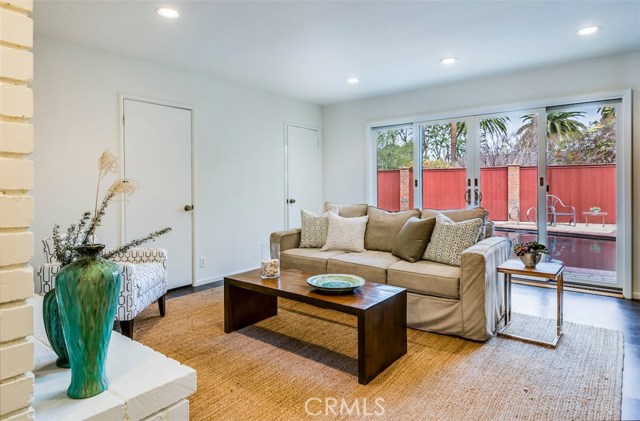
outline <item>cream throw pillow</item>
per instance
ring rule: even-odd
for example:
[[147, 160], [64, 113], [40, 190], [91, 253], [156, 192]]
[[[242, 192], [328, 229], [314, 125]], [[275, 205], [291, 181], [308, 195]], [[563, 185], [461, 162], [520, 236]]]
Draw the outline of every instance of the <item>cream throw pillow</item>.
[[369, 216], [364, 216], [360, 217], [344, 218], [329, 212], [328, 215], [328, 230], [326, 242], [322, 249], [323, 251], [330, 250], [339, 250], [355, 252], [361, 252], [365, 251], [364, 246], [364, 237]]
[[476, 243], [483, 223], [481, 219], [477, 218], [457, 223], [454, 222], [445, 215], [439, 214], [436, 217], [436, 224], [430, 241], [424, 254], [423, 259], [455, 266], [460, 266], [461, 262], [461, 253], [468, 248]]
[[326, 212], [322, 215], [318, 217], [315, 213], [301, 209], [301, 233], [300, 248], [317, 248], [325, 246], [328, 230], [328, 212]]

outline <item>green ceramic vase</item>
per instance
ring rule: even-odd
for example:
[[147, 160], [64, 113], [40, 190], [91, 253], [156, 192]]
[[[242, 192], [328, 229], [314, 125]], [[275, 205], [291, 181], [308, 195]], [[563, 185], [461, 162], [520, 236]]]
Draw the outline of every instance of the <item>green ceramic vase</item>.
[[121, 280], [120, 267], [113, 262], [97, 256], [105, 246], [97, 243], [75, 247], [81, 257], [77, 260], [61, 269], [56, 278], [56, 292], [71, 369], [71, 383], [67, 391], [68, 397], [76, 399], [87, 398], [99, 394], [109, 387], [105, 369], [106, 357], [116, 310]]
[[56, 298], [55, 287], [45, 294], [43, 300], [43, 317], [44, 325], [47, 337], [52, 348], [58, 357], [56, 363], [57, 366], [63, 368], [68, 368], [70, 367], [68, 354], [64, 338], [64, 335], [57, 300]]

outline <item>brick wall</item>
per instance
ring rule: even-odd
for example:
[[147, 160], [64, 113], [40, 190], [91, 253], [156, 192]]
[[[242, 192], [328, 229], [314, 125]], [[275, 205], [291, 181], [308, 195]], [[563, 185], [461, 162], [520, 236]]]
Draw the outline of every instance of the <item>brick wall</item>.
[[33, 184], [33, 162], [26, 158], [33, 151], [33, 128], [30, 121], [33, 111], [33, 91], [27, 86], [33, 76], [33, 55], [31, 51], [33, 40], [33, 21], [29, 16], [33, 5], [32, 0], [0, 0], [0, 420], [19, 420], [34, 419], [32, 411], [34, 350], [32, 341], [28, 338], [33, 332], [33, 307], [25, 301], [33, 295], [33, 270], [29, 262], [33, 259], [34, 242], [30, 227], [33, 217], [33, 199], [30, 194]]

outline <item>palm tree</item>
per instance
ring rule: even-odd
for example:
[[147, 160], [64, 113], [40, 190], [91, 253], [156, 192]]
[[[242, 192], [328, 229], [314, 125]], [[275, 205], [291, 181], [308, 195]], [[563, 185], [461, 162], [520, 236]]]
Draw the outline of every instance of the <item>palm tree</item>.
[[610, 120], [608, 119], [615, 118], [616, 114], [616, 110], [615, 107], [611, 106], [604, 106], [602, 107], [598, 107], [597, 112], [601, 114], [601, 121]]
[[[481, 136], [481, 141], [486, 141], [487, 134], [493, 137], [507, 134], [507, 123], [511, 118], [504, 116], [502, 117], [498, 117], [482, 119], [480, 122]], [[453, 162], [456, 158], [458, 135], [466, 138], [467, 130], [467, 126], [466, 122], [451, 122], [451, 158]]]
[[[570, 134], [581, 131], [586, 129], [586, 126], [574, 118], [584, 116], [585, 112], [581, 111], [562, 111], [558, 112], [551, 112], [547, 114], [547, 137], [555, 136], [561, 138]], [[537, 127], [535, 115], [526, 115], [521, 117], [524, 124], [516, 133], [521, 136], [535, 138]]]
[[[510, 118], [506, 116], [498, 117], [482, 119], [480, 122], [481, 136], [485, 138], [488, 134], [493, 137], [503, 134], [507, 134], [507, 124], [510, 120]], [[465, 122], [459, 122], [458, 125], [458, 130], [462, 135], [466, 135], [467, 131], [467, 126]], [[452, 123], [453, 125], [457, 123]]]

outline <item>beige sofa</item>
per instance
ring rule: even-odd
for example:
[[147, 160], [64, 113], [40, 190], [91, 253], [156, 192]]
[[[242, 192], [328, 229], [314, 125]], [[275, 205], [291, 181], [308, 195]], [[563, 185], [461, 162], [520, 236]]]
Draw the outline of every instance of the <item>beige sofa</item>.
[[[300, 248], [301, 229], [292, 229], [271, 233], [270, 243], [279, 243], [281, 250], [281, 267], [298, 269], [312, 274], [331, 273], [347, 273], [361, 276], [370, 281], [403, 287], [407, 289], [408, 309], [407, 324], [412, 328], [457, 336], [484, 342], [494, 334], [503, 311], [503, 281], [496, 271], [497, 266], [510, 257], [511, 243], [507, 238], [492, 236], [493, 224], [486, 221], [486, 212], [481, 208], [466, 210], [443, 211], [452, 221], [459, 222], [479, 217], [485, 221], [481, 234], [482, 239], [461, 254], [461, 263], [459, 267], [425, 260], [420, 260], [413, 263], [403, 260], [390, 253], [394, 227], [401, 223], [400, 213], [385, 213], [389, 224], [370, 218], [367, 223], [364, 252], [353, 253], [336, 250], [323, 251], [319, 248]], [[366, 205], [354, 205], [338, 207], [327, 204], [324, 210], [332, 210], [345, 218], [365, 215], [380, 215], [381, 211]], [[436, 215], [438, 211], [425, 209], [417, 210], [404, 212], [403, 216], [418, 216], [422, 219]], [[386, 236], [387, 245], [379, 241]]]

